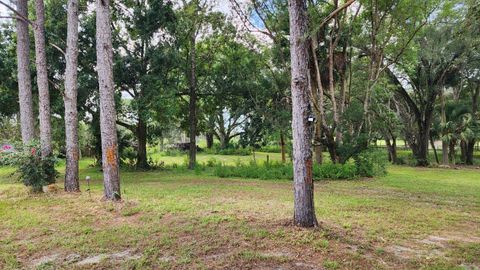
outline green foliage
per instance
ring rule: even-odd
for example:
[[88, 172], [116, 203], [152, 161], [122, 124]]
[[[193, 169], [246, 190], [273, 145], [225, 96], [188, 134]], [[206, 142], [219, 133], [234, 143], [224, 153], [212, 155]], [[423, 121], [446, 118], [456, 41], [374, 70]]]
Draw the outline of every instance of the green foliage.
[[281, 146], [277, 144], [274, 145], [270, 144], [268, 145], [263, 146], [258, 149], [256, 149], [256, 151], [270, 153], [280, 153], [281, 151]]
[[[255, 162], [251, 162], [248, 164], [238, 164], [234, 166], [229, 166], [220, 164], [214, 167], [214, 175], [224, 178], [235, 177], [246, 178], [269, 179], [293, 179], [293, 171], [292, 164], [289, 163], [285, 164], [278, 162], [272, 162], [261, 164]], [[314, 164], [313, 169], [313, 175], [316, 180], [327, 179], [355, 179], [358, 175], [356, 165], [352, 163], [340, 164], [335, 164], [328, 163], [320, 165]]]
[[231, 147], [223, 149], [222, 149], [218, 147], [213, 147], [210, 149], [206, 149], [203, 151], [207, 154], [227, 155], [232, 155], [247, 156], [251, 155], [252, 151], [248, 148], [244, 148], [240, 147], [238, 148]]
[[385, 175], [387, 171], [386, 170], [387, 161], [385, 158], [385, 154], [383, 151], [373, 150], [367, 150], [360, 153], [354, 157], [354, 158], [358, 176], [369, 177]]
[[14, 30], [13, 24], [0, 23], [0, 28], [0, 116], [11, 116], [18, 112], [18, 94], [16, 78], [15, 45], [13, 36]]
[[21, 151], [5, 153], [0, 152], [0, 164], [12, 166], [16, 168], [14, 174], [18, 174], [18, 179], [26, 186], [31, 187], [33, 192], [42, 192], [42, 187], [54, 183], [58, 173], [55, 169], [56, 158], [52, 156], [42, 158], [40, 148], [37, 143], [32, 143], [22, 148], [21, 146], [16, 149], [22, 149]]
[[325, 163], [327, 164], [318, 165], [314, 166], [313, 169], [314, 176], [317, 177], [329, 179], [354, 179], [357, 175], [357, 169], [355, 165], [351, 163], [341, 164]]
[[178, 149], [173, 148], [169, 148], [161, 152], [160, 153], [161, 156], [170, 156], [174, 157], [181, 156], [185, 155], [185, 151], [182, 151]]

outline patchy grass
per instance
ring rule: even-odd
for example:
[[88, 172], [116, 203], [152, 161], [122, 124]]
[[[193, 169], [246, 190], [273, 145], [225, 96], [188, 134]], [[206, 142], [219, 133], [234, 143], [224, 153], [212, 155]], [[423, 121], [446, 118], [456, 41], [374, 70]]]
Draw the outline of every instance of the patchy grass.
[[[184, 170], [137, 172], [122, 172], [123, 203], [113, 203], [102, 201], [101, 173], [98, 168], [88, 167], [92, 160], [81, 160], [81, 180], [87, 175], [92, 177], [91, 193], [67, 194], [61, 192], [53, 194], [29, 195], [26, 189], [10, 177], [11, 168], [0, 168], [0, 269], [36, 268], [41, 269], [109, 269], [275, 269], [279, 267], [286, 269], [454, 269], [462, 267], [480, 267], [480, 171], [471, 169], [456, 170], [415, 168], [391, 166], [386, 177], [348, 181], [323, 181], [316, 183], [316, 210], [320, 225], [318, 229], [301, 229], [291, 226], [292, 208], [292, 182], [284, 180], [220, 179], [205, 172], [196, 173]], [[86, 183], [82, 180], [82, 189], [86, 190]], [[224, 156], [234, 160], [238, 157]]]

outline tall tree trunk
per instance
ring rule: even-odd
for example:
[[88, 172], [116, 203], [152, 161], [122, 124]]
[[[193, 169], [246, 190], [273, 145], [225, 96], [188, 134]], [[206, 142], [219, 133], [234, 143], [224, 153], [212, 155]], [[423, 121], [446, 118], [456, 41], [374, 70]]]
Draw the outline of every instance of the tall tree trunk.
[[398, 164], [397, 151], [397, 140], [395, 136], [392, 136], [392, 142], [391, 147], [390, 154], [392, 161], [393, 164]]
[[314, 106], [316, 118], [315, 124], [314, 135], [314, 146], [315, 162], [318, 164], [322, 164], [323, 160], [321, 139], [322, 141], [322, 133], [323, 125], [325, 125], [324, 120], [324, 94], [318, 62], [315, 47], [317, 43], [316, 37], [312, 35], [310, 44], [311, 54], [312, 56], [310, 60], [313, 64], [310, 69], [311, 86], [312, 96], [312, 102]]
[[280, 131], [280, 141], [281, 153], [281, 157], [282, 163], [285, 163], [286, 161], [286, 157], [285, 136], [283, 132], [284, 131]]
[[294, 224], [303, 227], [310, 227], [317, 226], [317, 221], [314, 208], [314, 190], [312, 170], [311, 135], [310, 126], [308, 121], [309, 111], [309, 100], [308, 63], [308, 47], [306, 38], [307, 32], [307, 22], [306, 5], [304, 0], [289, 0], [290, 42], [291, 66], [292, 115], [293, 151], [294, 191]]
[[120, 188], [119, 165], [116, 120], [116, 114], [114, 96], [113, 67], [113, 58], [112, 39], [110, 25], [111, 24], [110, 15], [110, 0], [96, 0], [96, 38], [97, 66], [100, 97], [100, 119], [102, 150], [102, 162], [104, 181], [104, 198], [110, 200], [121, 200]]
[[35, 8], [36, 18], [34, 26], [34, 35], [36, 59], [37, 84], [39, 95], [39, 113], [40, 135], [41, 153], [43, 158], [52, 154], [52, 139], [50, 113], [50, 102], [48, 80], [48, 75], [45, 42], [45, 17], [44, 4], [43, 0], [35, 0]]
[[456, 140], [452, 139], [449, 143], [449, 153], [448, 153], [450, 162], [453, 166], [454, 165], [456, 164], [455, 155]]
[[436, 163], [439, 164], [439, 160], [437, 152], [434, 141], [433, 137], [430, 132], [430, 141], [432, 149], [433, 150]]
[[322, 141], [321, 143], [322, 137], [322, 129], [321, 124], [318, 119], [315, 123], [314, 140], [314, 150], [315, 160], [316, 164], [322, 164], [323, 160]]
[[218, 139], [219, 137], [220, 145], [220, 149], [224, 149], [226, 148], [225, 137], [224, 135], [220, 133]]
[[326, 140], [325, 146], [327, 147], [332, 163], [336, 164], [337, 163], [341, 160], [340, 159], [337, 153], [337, 145], [334, 139], [334, 137], [332, 133], [330, 132], [324, 132]]
[[210, 131], [205, 134], [206, 138], [206, 140], [207, 148], [210, 149], [213, 147], [214, 140], [214, 136], [213, 132]]
[[[20, 119], [22, 140], [24, 144], [27, 144], [34, 139], [34, 124], [33, 107], [31, 83], [29, 64], [29, 60], [30, 50], [29, 46], [30, 42], [29, 40], [28, 23], [19, 17], [16, 24], [17, 36], [17, 63], [18, 79], [19, 97]], [[17, 0], [17, 12], [25, 18], [28, 18], [28, 0]]]
[[196, 90], [197, 86], [196, 77], [196, 40], [195, 35], [193, 32], [191, 37], [190, 68], [190, 75], [189, 82], [190, 86], [189, 101], [189, 120], [190, 124], [189, 129], [189, 169], [193, 169], [196, 164], [196, 155], [197, 149], [196, 144], [197, 122], [197, 116], [196, 112], [197, 108], [197, 94]]
[[138, 142], [137, 155], [136, 165], [137, 169], [147, 169], [150, 167], [149, 166], [147, 158], [147, 126], [145, 122], [140, 116], [136, 129], [136, 133]]
[[[445, 101], [444, 92], [444, 88], [442, 87], [440, 92], [441, 110], [441, 121], [442, 127], [445, 127], [446, 121]], [[446, 139], [442, 138], [442, 165], [447, 165], [449, 164], [448, 157], [448, 142]], [[447, 135], [443, 132], [442, 130], [442, 135]]]
[[215, 118], [211, 116], [209, 117], [208, 118], [208, 122], [207, 131], [205, 135], [206, 139], [207, 148], [210, 149], [212, 148], [214, 143], [215, 125]]
[[417, 162], [417, 166], [423, 166], [421, 167], [427, 166], [429, 165], [428, 156], [428, 147], [430, 139], [430, 125], [425, 123], [422, 121], [419, 125], [419, 132], [418, 141], [416, 146], [416, 151], [414, 151], [414, 155], [416, 156]]
[[65, 182], [65, 191], [70, 192], [76, 192], [80, 191], [79, 182], [79, 156], [78, 133], [78, 122], [77, 99], [78, 90], [77, 83], [78, 71], [77, 73], [78, 63], [78, 26], [79, 22], [78, 13], [78, 0], [68, 0], [67, 13], [67, 37], [66, 60], [65, 83], [64, 103], [65, 107], [65, 124], [66, 146], [66, 159]]
[[[329, 43], [329, 57], [328, 55], [329, 63], [328, 67], [329, 73], [329, 92], [332, 105], [333, 123], [333, 129], [335, 132], [335, 137], [339, 139], [341, 136], [340, 132], [338, 132], [339, 124], [339, 120], [338, 116], [336, 96], [335, 92], [334, 73], [334, 51], [336, 44], [336, 39], [334, 43], [332, 36], [333, 35], [331, 32], [331, 37]], [[337, 20], [335, 17], [335, 25], [337, 24]], [[337, 143], [338, 145], [338, 141], [337, 139]]]
[[442, 139], [442, 165], [449, 165], [448, 150], [448, 142]]
[[102, 166], [102, 143], [101, 139], [100, 122], [100, 113], [98, 112], [92, 112], [92, 120], [91, 122], [92, 132], [95, 139], [94, 150], [94, 154], [96, 161], [95, 165], [99, 166]]
[[392, 151], [391, 152], [392, 146], [390, 139], [387, 136], [385, 139], [385, 140], [388, 152], [388, 161], [392, 163], [393, 165]]
[[460, 161], [464, 164], [466, 164], [467, 146], [467, 142], [465, 140], [461, 140], [460, 143], [460, 148], [461, 152], [460, 157]]

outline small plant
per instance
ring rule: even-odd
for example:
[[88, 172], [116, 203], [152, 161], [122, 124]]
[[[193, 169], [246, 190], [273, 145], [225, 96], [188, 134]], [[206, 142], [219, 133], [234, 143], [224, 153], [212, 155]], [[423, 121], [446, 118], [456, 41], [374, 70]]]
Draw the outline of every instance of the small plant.
[[360, 153], [354, 157], [355, 163], [357, 170], [357, 174], [364, 177], [369, 177], [385, 175], [386, 173], [386, 168], [387, 162], [385, 158], [385, 154], [383, 152], [376, 150], [367, 150]]
[[31, 187], [32, 191], [35, 193], [43, 192], [43, 186], [51, 184], [55, 182], [55, 179], [58, 173], [55, 169], [56, 157], [50, 156], [42, 158], [41, 156], [40, 149], [37, 143], [32, 143], [26, 146], [17, 148], [22, 150], [15, 152], [1, 154], [2, 164], [4, 164], [16, 167], [14, 174], [18, 175], [18, 179], [26, 186]]
[[205, 165], [208, 167], [214, 167], [221, 164], [217, 159], [213, 158], [209, 158], [206, 163]]
[[327, 269], [338, 269], [339, 267], [339, 263], [336, 261], [330, 260], [326, 260], [325, 262], [324, 260], [323, 266]]

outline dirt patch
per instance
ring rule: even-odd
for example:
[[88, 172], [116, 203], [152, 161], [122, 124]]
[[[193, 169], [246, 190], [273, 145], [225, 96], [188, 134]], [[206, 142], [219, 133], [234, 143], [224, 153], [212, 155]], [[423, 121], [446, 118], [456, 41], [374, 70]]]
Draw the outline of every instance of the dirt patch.
[[441, 251], [436, 249], [423, 249], [419, 247], [410, 247], [397, 245], [388, 246], [385, 250], [392, 253], [396, 256], [401, 259], [412, 259], [425, 257], [428, 258], [432, 258], [439, 257], [444, 255], [444, 252]]
[[31, 264], [34, 267], [32, 268], [36, 268], [40, 266], [48, 263], [52, 263], [58, 260], [61, 256], [61, 254], [53, 254], [45, 256], [39, 258], [32, 261]]
[[397, 257], [403, 259], [412, 259], [424, 257], [427, 258], [436, 258], [445, 256], [447, 250], [451, 247], [453, 243], [480, 243], [480, 237], [449, 233], [445, 233], [447, 234], [431, 235], [423, 239], [420, 239], [399, 245], [394, 245], [386, 247], [385, 250], [392, 253]]
[[68, 265], [85, 266], [90, 265], [97, 264], [105, 260], [120, 261], [136, 260], [141, 258], [141, 255], [136, 253], [129, 249], [123, 251], [115, 253], [105, 254], [99, 254], [83, 258], [83, 260], [81, 255], [74, 253], [66, 255], [61, 253], [55, 253], [48, 255], [43, 256], [39, 258], [33, 260], [27, 265], [30, 265], [32, 269], [36, 269], [38, 267], [42, 265], [48, 264], [59, 265]]

